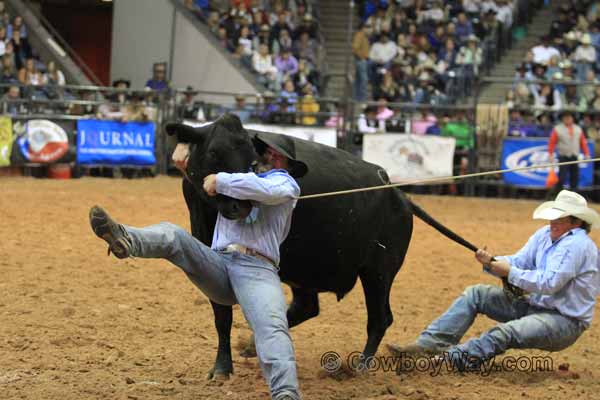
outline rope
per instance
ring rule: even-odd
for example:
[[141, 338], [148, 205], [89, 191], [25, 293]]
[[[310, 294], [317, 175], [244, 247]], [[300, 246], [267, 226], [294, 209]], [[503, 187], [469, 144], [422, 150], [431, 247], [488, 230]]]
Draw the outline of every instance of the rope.
[[348, 194], [362, 192], [372, 191], [419, 184], [430, 183], [435, 183], [439, 184], [451, 180], [459, 180], [484, 176], [505, 173], [560, 166], [584, 163], [591, 163], [600, 161], [600, 158], [594, 158], [592, 159], [578, 160], [559, 163], [543, 164], [532, 166], [484, 172], [475, 173], [455, 176], [437, 177], [392, 184], [388, 184], [377, 186], [330, 192], [301, 196], [297, 199], [301, 200], [326, 197]]

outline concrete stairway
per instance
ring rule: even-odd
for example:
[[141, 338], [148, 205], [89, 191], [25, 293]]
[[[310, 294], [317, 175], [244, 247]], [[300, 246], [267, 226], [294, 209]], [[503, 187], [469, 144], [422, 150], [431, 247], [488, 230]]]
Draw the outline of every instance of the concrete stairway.
[[[351, 11], [353, 14], [353, 31], [355, 31], [359, 22], [356, 9], [350, 10], [350, 0], [323, 0], [319, 2], [320, 18], [320, 26], [325, 42], [325, 50], [326, 54], [325, 61], [327, 65], [327, 72], [330, 76], [325, 95], [328, 97], [341, 97], [345, 96], [345, 78], [347, 55], [351, 53], [351, 49], [348, 44], [348, 17]], [[353, 73], [353, 59], [350, 58], [349, 72]]]
[[[491, 71], [490, 76], [496, 78], [513, 78], [515, 74], [515, 69], [516, 65], [524, 61], [527, 51], [537, 44], [540, 37], [549, 33], [550, 29], [550, 24], [556, 17], [555, 13], [556, 5], [547, 7], [538, 11], [533, 18], [532, 22], [526, 27], [527, 31], [527, 36], [514, 44], [512, 49], [508, 50], [501, 59], [501, 60]], [[505, 98], [506, 94], [510, 87], [508, 84], [490, 84], [483, 88], [478, 103], [495, 104], [501, 103]]]

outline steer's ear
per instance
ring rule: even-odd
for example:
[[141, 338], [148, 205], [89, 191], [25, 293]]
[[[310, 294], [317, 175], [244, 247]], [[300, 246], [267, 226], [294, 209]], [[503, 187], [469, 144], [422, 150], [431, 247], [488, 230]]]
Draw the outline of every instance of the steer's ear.
[[185, 124], [177, 123], [168, 123], [165, 127], [167, 134], [171, 136], [176, 135], [178, 143], [192, 143], [199, 144], [203, 142], [210, 129], [210, 124], [209, 126], [197, 127], [196, 128]]

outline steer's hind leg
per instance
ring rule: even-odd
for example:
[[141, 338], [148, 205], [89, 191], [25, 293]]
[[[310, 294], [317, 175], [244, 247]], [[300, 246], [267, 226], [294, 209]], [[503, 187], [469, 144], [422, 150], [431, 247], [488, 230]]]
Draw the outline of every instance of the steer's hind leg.
[[[313, 289], [292, 288], [293, 298], [288, 308], [287, 313], [288, 326], [291, 328], [319, 314], [319, 301], [317, 291]], [[256, 357], [256, 351], [254, 343], [254, 336], [252, 336], [251, 340], [245, 348], [240, 352], [240, 356], [249, 358], [250, 357]]]
[[213, 367], [208, 374], [208, 379], [228, 379], [229, 375], [233, 373], [233, 369], [230, 340], [233, 314], [232, 316], [232, 307], [218, 304], [211, 301], [215, 318], [215, 323], [218, 334], [218, 347], [217, 356]]
[[375, 354], [382, 339], [387, 329], [393, 323], [393, 317], [389, 303], [389, 297], [391, 286], [395, 273], [390, 273], [390, 270], [397, 272], [400, 264], [395, 265], [386, 257], [382, 257], [386, 260], [380, 265], [364, 268], [359, 274], [364, 291], [368, 317], [367, 328], [368, 339], [363, 352], [363, 356], [367, 359]]

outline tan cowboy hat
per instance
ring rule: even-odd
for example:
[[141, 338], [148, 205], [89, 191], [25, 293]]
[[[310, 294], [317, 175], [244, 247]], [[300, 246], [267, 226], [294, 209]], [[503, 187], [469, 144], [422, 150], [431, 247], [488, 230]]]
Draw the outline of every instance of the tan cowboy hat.
[[578, 218], [590, 224], [592, 228], [600, 228], [600, 217], [596, 211], [588, 207], [585, 198], [577, 193], [563, 189], [557, 196], [555, 200], [546, 202], [537, 207], [533, 214], [533, 219], [554, 220], [569, 216]]

